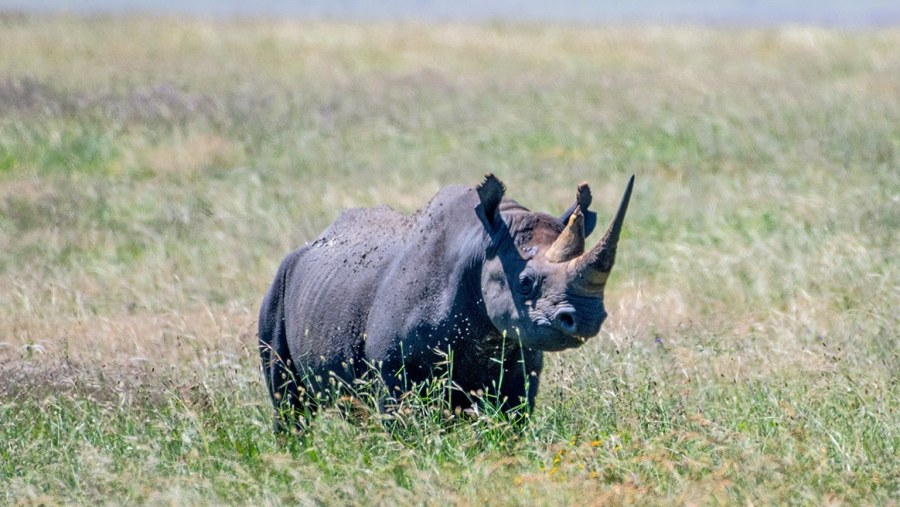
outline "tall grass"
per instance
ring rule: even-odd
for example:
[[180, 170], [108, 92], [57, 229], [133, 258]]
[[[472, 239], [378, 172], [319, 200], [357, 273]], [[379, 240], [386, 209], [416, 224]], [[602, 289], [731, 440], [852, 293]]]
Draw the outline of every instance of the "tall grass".
[[[185, 21], [163, 18], [51, 18], [6, 16], [0, 19], [0, 358], [0, 499], [5, 503], [419, 503], [549, 504], [594, 502], [691, 503], [895, 503], [900, 501], [900, 352], [897, 345], [900, 326], [900, 31], [840, 32], [801, 27], [737, 31], [700, 28], [301, 23], [268, 21]], [[475, 183], [488, 170], [502, 176], [512, 196], [533, 209], [562, 212], [582, 179], [593, 183], [598, 208], [609, 216], [627, 175], [637, 173], [637, 185], [607, 298], [610, 317], [599, 337], [580, 349], [549, 356], [535, 413], [523, 427], [489, 414], [445, 414], [430, 401], [439, 391], [406, 400], [410, 414], [394, 432], [366, 411], [327, 409], [304, 439], [278, 439], [272, 434], [269, 403], [257, 369], [255, 313], [281, 257], [324, 229], [342, 208], [383, 204], [412, 212], [445, 183]]]

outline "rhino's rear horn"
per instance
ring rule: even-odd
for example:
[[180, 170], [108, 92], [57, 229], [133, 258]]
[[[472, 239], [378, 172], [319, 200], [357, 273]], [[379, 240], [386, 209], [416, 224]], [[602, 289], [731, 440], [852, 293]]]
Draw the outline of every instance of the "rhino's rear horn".
[[634, 175], [631, 175], [617, 212], [600, 242], [592, 249], [574, 261], [578, 272], [589, 281], [595, 281], [605, 280], [605, 274], [609, 273], [614, 265], [617, 243], [619, 239], [633, 188]]
[[500, 225], [500, 221], [499, 206], [505, 192], [505, 185], [493, 174], [489, 172], [484, 179], [476, 188], [480, 201], [480, 205], [486, 221], [486, 225], [491, 231], [495, 231]]
[[581, 256], [584, 252], [585, 239], [584, 224], [584, 216], [581, 210], [581, 206], [577, 205], [573, 212], [569, 217], [567, 225], [548, 250], [545, 255], [548, 261], [556, 263], [568, 261]]
[[568, 223], [570, 218], [578, 207], [584, 216], [584, 237], [590, 236], [596, 226], [597, 218], [596, 213], [589, 210], [592, 200], [592, 195], [588, 183], [582, 182], [577, 189], [575, 203], [564, 212], [559, 218], [561, 222]]

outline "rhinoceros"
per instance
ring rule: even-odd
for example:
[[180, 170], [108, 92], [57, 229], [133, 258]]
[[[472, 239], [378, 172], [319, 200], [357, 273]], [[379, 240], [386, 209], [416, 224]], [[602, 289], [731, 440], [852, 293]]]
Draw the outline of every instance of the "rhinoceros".
[[424, 208], [409, 216], [385, 207], [345, 210], [321, 236], [285, 257], [260, 308], [259, 341], [263, 372], [276, 413], [276, 430], [286, 411], [308, 415], [335, 386], [351, 386], [359, 379], [380, 377], [385, 392], [379, 405], [387, 406], [413, 385], [442, 375], [451, 377], [453, 407], [468, 408], [473, 405], [472, 391], [492, 396], [504, 412], [532, 410], [538, 390], [544, 352], [576, 348], [598, 333], [607, 315], [604, 305], [604, 288], [615, 260], [617, 245], [635, 179], [631, 176], [617, 212], [600, 242], [586, 252], [584, 238], [594, 230], [597, 215], [588, 209], [593, 198], [586, 182], [577, 187], [575, 203], [559, 217], [531, 211], [505, 195], [505, 185], [491, 173], [475, 188], [457, 185], [442, 188]]

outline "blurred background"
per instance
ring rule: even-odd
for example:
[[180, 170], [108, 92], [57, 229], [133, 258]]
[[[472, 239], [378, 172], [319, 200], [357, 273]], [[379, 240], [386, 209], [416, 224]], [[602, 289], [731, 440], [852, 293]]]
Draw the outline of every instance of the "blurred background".
[[1, 0], [0, 9], [34, 12], [60, 12], [101, 14], [120, 13], [157, 13], [226, 16], [242, 15], [259, 16], [289, 16], [320, 19], [352, 20], [484, 21], [489, 20], [606, 23], [702, 23], [741, 25], [767, 25], [783, 23], [819, 24], [828, 26], [859, 27], [895, 24], [900, 20], [900, 2], [885, 0], [840, 1], [836, 0], [815, 1], [811, 0], [780, 1], [776, 0], [694, 0], [674, 2], [662, 0], [640, 0], [631, 2], [568, 0], [549, 2], [538, 0], [449, 1], [427, 0], [412, 1], [408, 0], [304, 0], [221, 1], [213, 0], [131, 0], [127, 1], [105, 0]]

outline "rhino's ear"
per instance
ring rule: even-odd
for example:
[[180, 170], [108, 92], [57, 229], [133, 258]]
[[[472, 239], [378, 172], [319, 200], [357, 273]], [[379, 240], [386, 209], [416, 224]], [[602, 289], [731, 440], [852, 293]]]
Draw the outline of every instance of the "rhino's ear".
[[496, 231], [500, 225], [501, 221], [499, 210], [500, 203], [505, 192], [505, 185], [493, 174], [489, 172], [484, 179], [476, 188], [480, 201], [480, 206], [486, 226], [492, 231]]
[[593, 231], [597, 223], [597, 216], [595, 212], [588, 210], [592, 200], [592, 195], [588, 184], [584, 182], [578, 186], [576, 196], [576, 202], [570, 207], [560, 216], [560, 220], [563, 224], [567, 224], [572, 214], [575, 212], [576, 208], [580, 208], [584, 216], [584, 231], [585, 237], [589, 236]]

